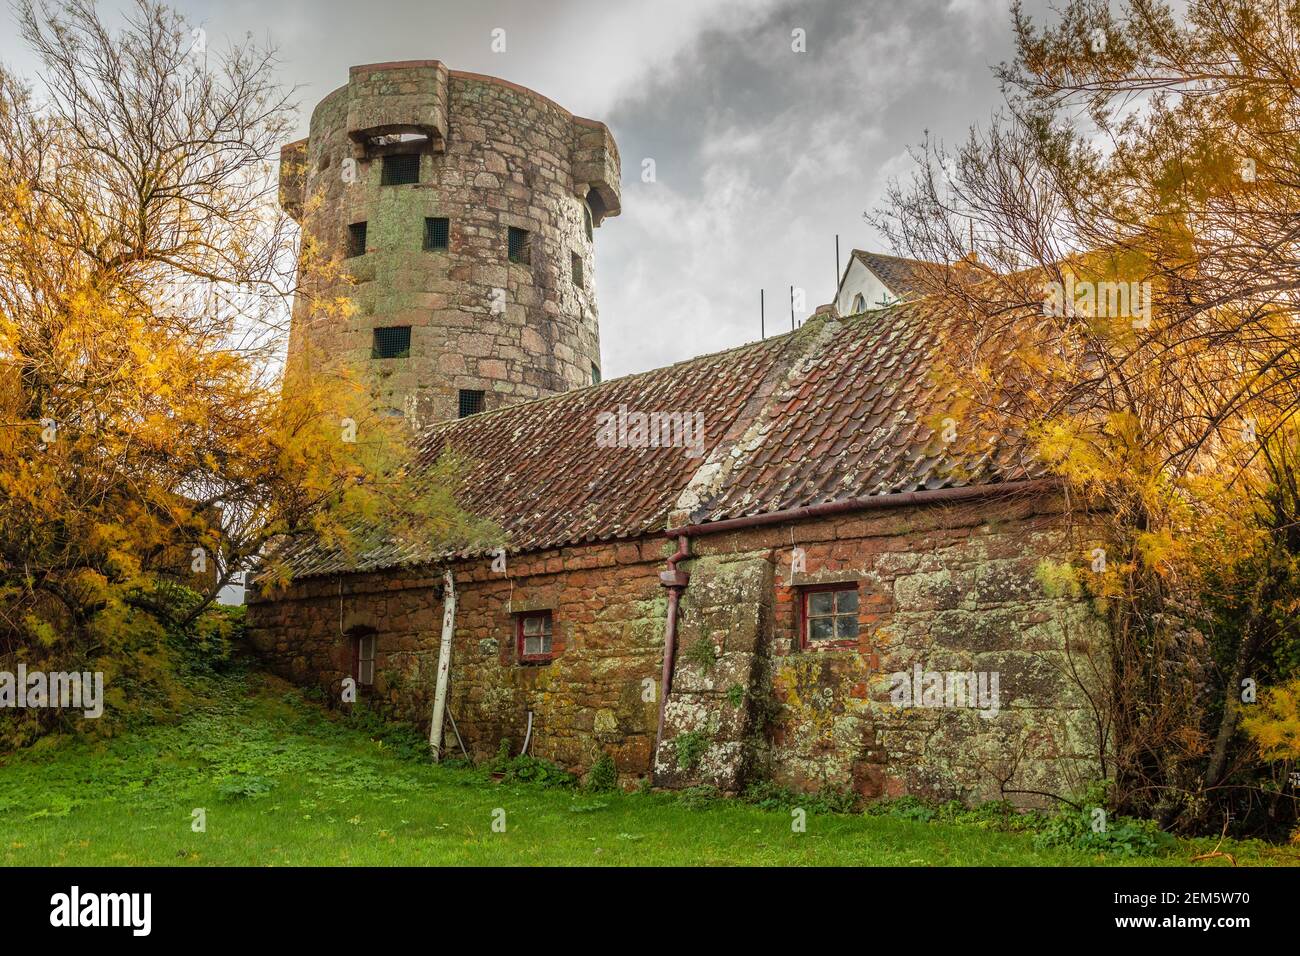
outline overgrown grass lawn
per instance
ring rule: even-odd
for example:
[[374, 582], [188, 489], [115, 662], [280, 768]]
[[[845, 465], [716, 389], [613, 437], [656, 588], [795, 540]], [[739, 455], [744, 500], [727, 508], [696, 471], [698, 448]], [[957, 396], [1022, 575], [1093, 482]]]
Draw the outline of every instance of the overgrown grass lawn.
[[[147, 727], [99, 744], [60, 743], [0, 759], [0, 865], [573, 865], [735, 864], [908, 865], [998, 865], [1185, 864], [1212, 844], [1183, 842], [1173, 854], [1158, 859], [1101, 857], [1077, 851], [1035, 849], [1028, 835], [863, 815], [808, 814], [806, 833], [792, 832], [792, 814], [729, 801], [684, 801], [670, 794], [592, 793], [573, 788], [493, 781], [483, 769], [433, 765], [402, 737], [380, 739], [306, 702], [286, 685], [257, 674], [222, 681], [222, 693], [172, 725]], [[1239, 863], [1296, 864], [1296, 852], [1253, 843], [1232, 846]], [[194, 832], [195, 809], [206, 815], [206, 832]], [[504, 833], [494, 829], [504, 810]], [[1225, 865], [1221, 858], [1201, 865]]]

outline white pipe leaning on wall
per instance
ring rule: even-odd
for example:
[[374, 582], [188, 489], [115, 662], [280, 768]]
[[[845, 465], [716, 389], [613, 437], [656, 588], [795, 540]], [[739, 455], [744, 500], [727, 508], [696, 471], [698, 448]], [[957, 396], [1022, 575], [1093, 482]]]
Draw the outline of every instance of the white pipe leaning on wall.
[[452, 571], [448, 568], [444, 572], [444, 611], [436, 681], [436, 685], [432, 720], [429, 737], [429, 742], [434, 761], [439, 761], [441, 756], [444, 716], [446, 708], [446, 702], [454, 627], [456, 598]]

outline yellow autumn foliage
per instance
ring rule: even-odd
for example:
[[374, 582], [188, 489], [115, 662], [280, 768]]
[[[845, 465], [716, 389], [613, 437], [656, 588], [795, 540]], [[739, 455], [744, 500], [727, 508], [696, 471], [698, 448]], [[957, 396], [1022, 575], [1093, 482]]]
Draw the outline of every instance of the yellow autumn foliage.
[[1277, 761], [1286, 760], [1295, 761], [1300, 760], [1300, 678], [1285, 684], [1266, 689], [1262, 694], [1256, 707], [1248, 711], [1241, 721], [1243, 729], [1252, 737], [1265, 759]]
[[[316, 363], [285, 388], [289, 297], [308, 301], [318, 321], [344, 321], [352, 308], [338, 262], [325, 259], [309, 241], [299, 253], [296, 229], [279, 209], [274, 165], [294, 121], [293, 105], [272, 74], [273, 56], [250, 42], [197, 60], [184, 55], [191, 42], [187, 23], [162, 6], [144, 1], [119, 31], [104, 27], [91, 4], [70, 2], [18, 8], [20, 31], [40, 62], [46, 95], [39, 103], [15, 77], [0, 69], [0, 636], [0, 663], [121, 673], [134, 690], [122, 700], [175, 700], [172, 658], [218, 591], [239, 572], [260, 566], [269, 584], [287, 579], [275, 545], [287, 535], [310, 533], [346, 551], [361, 533], [417, 542], [425, 548], [460, 547], [491, 537], [491, 527], [462, 512], [455, 500], [462, 464], [448, 456], [414, 474], [409, 427], [375, 411], [368, 384], [354, 370], [295, 349], [294, 363]], [[40, 728], [27, 724], [0, 740], [29, 740]]]

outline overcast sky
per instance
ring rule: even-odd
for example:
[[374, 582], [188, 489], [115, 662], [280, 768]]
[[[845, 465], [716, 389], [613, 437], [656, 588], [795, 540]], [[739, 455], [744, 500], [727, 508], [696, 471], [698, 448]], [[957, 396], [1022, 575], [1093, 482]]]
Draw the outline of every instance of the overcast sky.
[[[789, 286], [805, 289], [804, 316], [833, 296], [836, 233], [844, 261], [852, 247], [889, 251], [862, 218], [878, 202], [888, 177], [908, 174], [907, 146], [919, 143], [926, 130], [949, 143], [961, 138], [969, 124], [985, 120], [1002, 99], [989, 67], [1013, 55], [1007, 0], [512, 0], [499, 2], [428, 0], [178, 0], [173, 4], [208, 32], [208, 45], [251, 32], [280, 46], [285, 83], [299, 85], [303, 133], [314, 102], [347, 80], [349, 65], [391, 60], [439, 58], [451, 68], [498, 75], [546, 94], [572, 112], [608, 123], [623, 160], [623, 211], [596, 231], [596, 275], [605, 377], [639, 371], [750, 341], [759, 337], [759, 289], [767, 289], [768, 331], [789, 329]], [[0, 30], [0, 59], [30, 78], [36, 68], [7, 27]], [[492, 29], [506, 30], [506, 52], [491, 52]], [[655, 159], [657, 182], [641, 182], [644, 158]], [[806, 31], [806, 53], [791, 51], [794, 29]], [[106, 12], [123, 7], [123, 0], [100, 0]]]

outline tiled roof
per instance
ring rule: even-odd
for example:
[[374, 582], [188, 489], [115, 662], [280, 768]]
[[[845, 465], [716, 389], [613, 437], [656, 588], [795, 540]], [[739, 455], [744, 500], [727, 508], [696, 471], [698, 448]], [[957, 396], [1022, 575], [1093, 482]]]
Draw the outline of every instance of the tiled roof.
[[[434, 426], [425, 436], [421, 459], [431, 461], [444, 446], [457, 448], [471, 459], [462, 505], [502, 526], [514, 551], [653, 534], [679, 523], [709, 521], [864, 496], [1035, 477], [1034, 471], [1013, 452], [958, 438], [947, 444], [934, 429], [942, 402], [927, 374], [930, 354], [941, 345], [941, 325], [923, 302], [870, 313], [845, 321], [811, 320], [796, 332], [556, 396]], [[597, 439], [602, 413], [618, 414], [621, 406], [628, 412], [702, 413], [705, 437], [697, 457], [678, 447], [602, 447]], [[327, 553], [304, 541], [291, 547], [287, 564], [300, 576], [428, 562], [438, 555], [418, 549], [375, 548], [358, 557]]]
[[[720, 444], [755, 416], [798, 343], [787, 335], [554, 397], [436, 426], [430, 433], [425, 456], [434, 456], [444, 443], [473, 456], [474, 463], [462, 503], [472, 511], [492, 517], [507, 531], [513, 548], [527, 549], [637, 535], [662, 527], [681, 490]], [[705, 436], [698, 454], [690, 455], [681, 447], [601, 447], [597, 440], [602, 412], [617, 416], [622, 406], [629, 412], [701, 414]]]
[[919, 297], [935, 290], [936, 283], [953, 275], [961, 276], [966, 269], [961, 263], [951, 267], [925, 261], [887, 255], [859, 250], [853, 250], [852, 256], [859, 260], [881, 280], [895, 296], [902, 299]]
[[991, 446], [953, 412], [951, 442], [944, 441], [944, 394], [927, 375], [933, 351], [942, 346], [943, 325], [925, 302], [853, 318], [828, 335], [826, 343], [806, 356], [788, 382], [765, 407], [713, 494], [692, 502], [691, 521], [697, 523], [867, 496], [1039, 477], [1036, 466], [1016, 441]]

